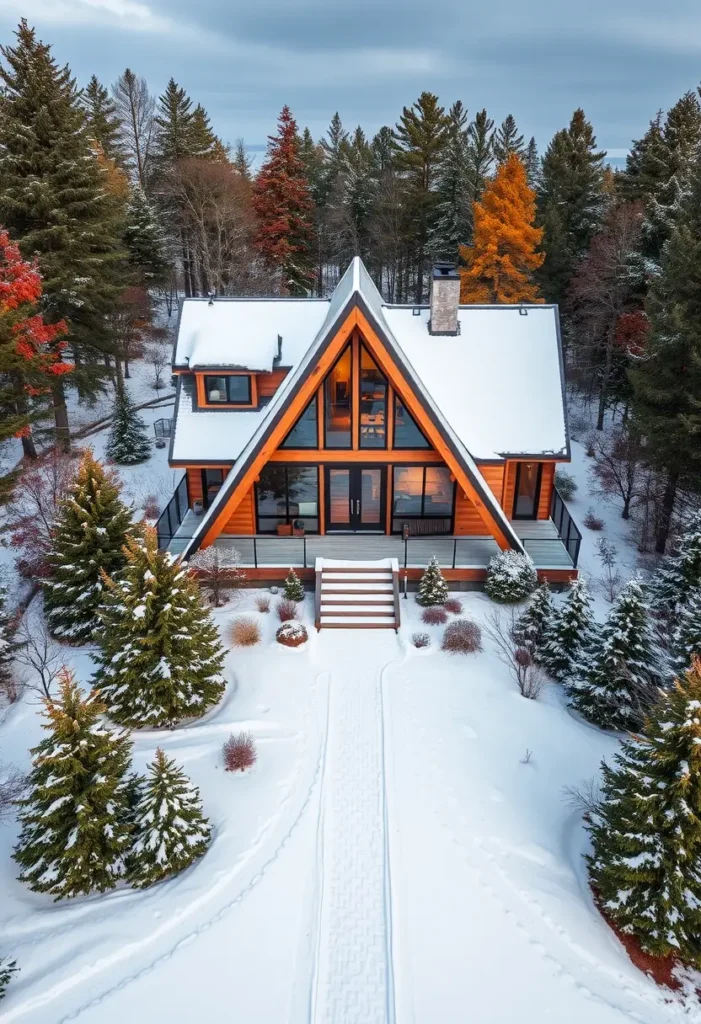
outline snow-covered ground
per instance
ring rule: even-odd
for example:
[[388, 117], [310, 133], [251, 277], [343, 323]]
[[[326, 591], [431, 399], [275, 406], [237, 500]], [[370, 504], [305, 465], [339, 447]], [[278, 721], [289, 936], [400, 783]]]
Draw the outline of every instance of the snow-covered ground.
[[[172, 1024], [229, 1016], [245, 1024], [442, 1024], [565, 1021], [569, 1024], [701, 1021], [701, 1009], [661, 990], [635, 968], [592, 904], [582, 854], [587, 844], [580, 813], [563, 797], [563, 789], [592, 777], [619, 741], [570, 715], [557, 685], [549, 684], [537, 702], [523, 699], [485, 637], [483, 653], [453, 657], [438, 650], [441, 627], [424, 627], [413, 598], [402, 602], [402, 630], [313, 631], [313, 601], [307, 596], [302, 613], [311, 633], [308, 645], [295, 651], [274, 643], [275, 617], [256, 612], [252, 590], [216, 613], [225, 640], [230, 619], [243, 612], [260, 620], [264, 640], [254, 649], [231, 651], [226, 662], [227, 692], [203, 721], [174, 730], [133, 733], [135, 764], [143, 768], [158, 744], [181, 763], [198, 786], [214, 829], [214, 842], [205, 857], [179, 877], [142, 892], [126, 889], [57, 905], [19, 885], [10, 855], [17, 827], [0, 826], [0, 955], [14, 955], [22, 968], [2, 1005], [2, 1020], [34, 1024], [121, 1024], [125, 1020], [167, 1020]], [[29, 696], [11, 708], [0, 728], [1, 759], [28, 769], [28, 749], [40, 736], [36, 705]], [[258, 744], [258, 763], [243, 776], [223, 772], [221, 743], [239, 729], [249, 730]], [[618, 544], [622, 571], [632, 572], [638, 559], [615, 508], [603, 508], [607, 536]], [[579, 523], [589, 505], [583, 451], [575, 444], [574, 467], [581, 489], [571, 508]], [[465, 613], [481, 623], [493, 607], [483, 593], [460, 595]], [[86, 683], [92, 670], [89, 651], [66, 648], [66, 659]], [[595, 537], [583, 529], [582, 565], [596, 577]], [[123, 473], [133, 491], [152, 480], [152, 464]], [[418, 629], [433, 634], [432, 648], [418, 652], [409, 638]]]

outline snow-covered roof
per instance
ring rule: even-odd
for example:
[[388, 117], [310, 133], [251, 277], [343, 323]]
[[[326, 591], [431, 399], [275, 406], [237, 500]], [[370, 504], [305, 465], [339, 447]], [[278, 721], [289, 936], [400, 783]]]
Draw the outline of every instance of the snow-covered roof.
[[177, 399], [170, 459], [176, 462], [198, 462], [205, 461], [231, 463], [238, 457], [267, 415], [270, 409], [270, 404], [253, 411], [242, 410], [233, 415], [227, 414], [228, 410], [197, 410], [195, 406], [194, 380], [181, 376]]

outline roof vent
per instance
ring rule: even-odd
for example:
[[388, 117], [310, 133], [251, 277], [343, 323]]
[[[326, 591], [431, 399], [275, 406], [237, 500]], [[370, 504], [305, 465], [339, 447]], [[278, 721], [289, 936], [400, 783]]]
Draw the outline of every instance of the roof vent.
[[274, 358], [274, 363], [276, 364], [280, 362], [282, 357], [282, 344], [283, 340], [282, 335], [278, 334], [277, 337], [277, 352]]
[[460, 278], [454, 263], [442, 262], [434, 264], [431, 283], [429, 333], [433, 335], [450, 335], [454, 336], [459, 333], [458, 312], [460, 293]]
[[522, 305], [520, 306], [519, 307], [519, 315], [523, 316], [527, 316], [528, 314], [528, 308]]

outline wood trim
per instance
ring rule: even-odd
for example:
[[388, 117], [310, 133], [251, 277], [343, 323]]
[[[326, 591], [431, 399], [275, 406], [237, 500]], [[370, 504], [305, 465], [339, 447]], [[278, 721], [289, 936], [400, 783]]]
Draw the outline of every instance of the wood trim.
[[386, 469], [386, 521], [385, 530], [387, 535], [391, 535], [393, 501], [394, 497], [393, 470], [393, 464], [387, 464]]
[[[287, 568], [273, 567], [267, 566], [258, 568], [246, 567], [246, 584], [253, 583], [257, 581], [282, 582], [287, 574]], [[486, 575], [486, 569], [480, 568], [442, 568], [442, 573], [448, 582], [484, 582]], [[566, 583], [578, 577], [580, 571], [575, 568], [564, 568], [560, 569], [538, 569], [538, 580], [554, 583]], [[311, 568], [304, 569], [300, 567], [295, 567], [295, 571], [303, 583], [313, 584], [315, 580], [315, 570]], [[420, 567], [404, 569], [402, 566], [401, 573], [406, 573], [408, 581], [416, 582], [420, 580], [424, 570]]]
[[387, 464], [389, 458], [398, 463], [444, 464], [442, 457], [435, 451], [423, 449], [414, 451], [404, 450], [389, 453], [384, 449], [361, 449], [354, 451], [347, 449], [293, 449], [277, 449], [270, 461], [283, 462], [343, 463], [356, 464]]
[[387, 384], [386, 401], [386, 451], [393, 451], [394, 434], [394, 413], [395, 401], [394, 390], [388, 380]]

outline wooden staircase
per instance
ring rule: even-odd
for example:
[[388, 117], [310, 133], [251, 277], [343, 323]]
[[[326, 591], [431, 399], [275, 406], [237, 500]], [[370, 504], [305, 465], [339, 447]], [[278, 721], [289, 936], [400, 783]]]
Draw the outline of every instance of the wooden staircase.
[[399, 587], [399, 571], [397, 559], [393, 558], [370, 561], [352, 561], [316, 558], [316, 585], [315, 622], [316, 628], [399, 628], [400, 622]]

